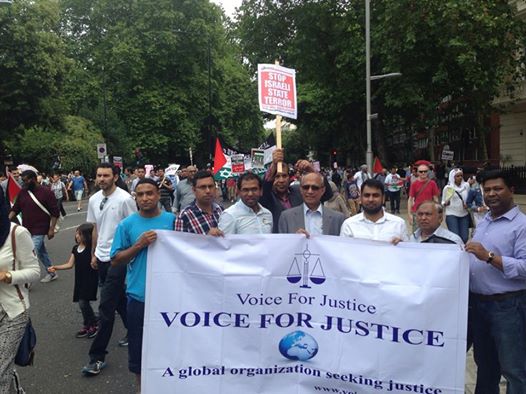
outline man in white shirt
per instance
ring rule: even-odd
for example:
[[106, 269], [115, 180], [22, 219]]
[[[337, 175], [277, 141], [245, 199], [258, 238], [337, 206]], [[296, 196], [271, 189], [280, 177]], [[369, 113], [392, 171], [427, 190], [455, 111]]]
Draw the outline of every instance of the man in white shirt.
[[240, 200], [223, 212], [219, 219], [218, 228], [225, 234], [270, 234], [272, 231], [272, 213], [258, 202], [262, 195], [262, 181], [258, 176], [252, 173], [245, 173], [239, 177], [237, 184]]
[[325, 192], [324, 179], [322, 175], [315, 172], [304, 174], [301, 178], [300, 190], [303, 200], [303, 204], [299, 206], [282, 211], [279, 221], [279, 233], [303, 233], [308, 237], [311, 235], [339, 235], [341, 226], [345, 218], [343, 214], [323, 206], [321, 199]]
[[108, 163], [102, 163], [97, 166], [96, 181], [101, 190], [96, 193], [89, 199], [87, 221], [94, 224], [92, 243], [92, 267], [98, 269], [100, 281], [102, 285], [99, 308], [99, 328], [89, 352], [90, 362], [82, 369], [82, 373], [87, 376], [97, 376], [105, 365], [105, 358], [107, 346], [111, 337], [116, 310], [120, 315], [126, 327], [126, 299], [125, 288], [126, 266], [110, 267], [111, 260], [110, 252], [116, 228], [120, 221], [137, 211], [136, 203], [129, 193], [116, 186], [118, 171], [114, 166]]
[[361, 191], [361, 203], [363, 212], [345, 220], [341, 228], [340, 236], [344, 236], [358, 238], [390, 242], [395, 244], [399, 242], [408, 240], [407, 228], [404, 220], [383, 210], [384, 192], [384, 185], [379, 181], [372, 179], [368, 179], [362, 184]]
[[368, 172], [368, 166], [364, 164], [360, 166], [360, 171], [356, 172], [353, 178], [356, 182], [357, 185], [359, 189], [361, 189], [363, 184], [367, 179], [371, 179], [371, 175]]

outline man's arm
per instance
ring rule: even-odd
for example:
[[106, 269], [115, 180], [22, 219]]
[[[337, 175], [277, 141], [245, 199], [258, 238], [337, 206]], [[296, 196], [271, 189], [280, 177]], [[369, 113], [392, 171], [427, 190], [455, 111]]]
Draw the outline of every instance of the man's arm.
[[219, 218], [218, 227], [224, 234], [236, 234], [236, 221], [234, 217], [229, 213], [227, 212], [223, 212]]

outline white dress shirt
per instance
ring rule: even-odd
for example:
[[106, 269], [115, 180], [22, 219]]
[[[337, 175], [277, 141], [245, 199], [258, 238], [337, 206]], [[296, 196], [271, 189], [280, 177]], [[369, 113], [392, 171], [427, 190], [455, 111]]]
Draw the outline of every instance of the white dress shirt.
[[268, 234], [272, 233], [272, 214], [270, 211], [259, 204], [259, 211], [256, 213], [249, 207], [240, 200], [227, 209], [223, 211], [219, 219], [218, 228], [226, 234]]
[[304, 218], [305, 226], [308, 233], [312, 235], [322, 235], [323, 233], [322, 225], [323, 219], [323, 208], [321, 202], [317, 209], [313, 211], [304, 203], [303, 206]]
[[340, 235], [349, 237], [390, 242], [393, 238], [397, 237], [407, 242], [408, 238], [407, 229], [405, 221], [399, 217], [388, 213], [384, 211], [383, 216], [375, 222], [370, 220], [365, 217], [363, 212], [347, 219], [343, 222]]

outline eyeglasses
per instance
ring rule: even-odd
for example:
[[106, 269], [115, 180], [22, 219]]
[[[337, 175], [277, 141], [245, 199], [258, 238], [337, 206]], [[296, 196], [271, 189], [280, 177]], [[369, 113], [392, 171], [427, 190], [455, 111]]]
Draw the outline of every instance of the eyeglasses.
[[322, 188], [320, 186], [314, 185], [302, 185], [301, 188], [306, 191], [309, 191], [307, 190], [312, 189], [314, 191], [318, 191]]
[[99, 207], [100, 211], [102, 211], [105, 205], [108, 200], [108, 197], [104, 197], [102, 201], [101, 202]]
[[419, 170], [418, 173], [428, 173], [428, 170]]

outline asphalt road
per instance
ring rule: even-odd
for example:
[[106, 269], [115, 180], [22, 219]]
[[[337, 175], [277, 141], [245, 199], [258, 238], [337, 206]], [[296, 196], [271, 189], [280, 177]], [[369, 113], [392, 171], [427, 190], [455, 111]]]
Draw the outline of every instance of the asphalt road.
[[[35, 363], [32, 367], [18, 368], [23, 387], [28, 394], [39, 393], [51, 394], [72, 393], [135, 393], [134, 376], [127, 370], [127, 348], [118, 348], [117, 343], [126, 333], [119, 317], [117, 315], [112, 339], [107, 349], [109, 353], [106, 358], [107, 366], [99, 376], [87, 378], [81, 375], [81, 368], [89, 362], [88, 353], [92, 340], [87, 338], [77, 339], [75, 335], [82, 325], [82, 316], [77, 304], [73, 302], [74, 269], [66, 271], [58, 271], [59, 279], [49, 283], [35, 283], [31, 289], [30, 296], [31, 307], [30, 313], [37, 335], [37, 343]], [[85, 221], [87, 201], [85, 201], [81, 212], [77, 212], [75, 202], [66, 202], [65, 207], [68, 214], [62, 224], [61, 230], [51, 241], [47, 241], [46, 245], [53, 264], [61, 264], [67, 261], [74, 243], [74, 234], [76, 227]], [[44, 271], [41, 265], [41, 275], [44, 276]], [[97, 311], [97, 302], [93, 308]]]

